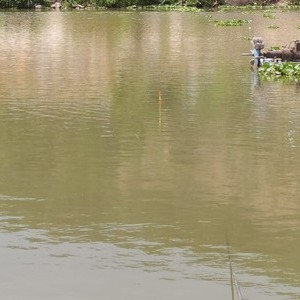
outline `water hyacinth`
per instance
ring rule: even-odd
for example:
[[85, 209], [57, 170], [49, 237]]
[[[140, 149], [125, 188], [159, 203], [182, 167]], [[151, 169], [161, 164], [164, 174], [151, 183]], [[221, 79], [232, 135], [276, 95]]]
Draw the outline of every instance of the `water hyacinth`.
[[275, 78], [284, 77], [291, 78], [300, 79], [300, 64], [288, 62], [284, 62], [282, 63], [275, 64], [266, 63], [262, 64], [262, 65], [259, 69], [259, 74], [265, 77], [270, 79]]
[[[172, 5], [148, 5], [143, 7], [147, 9], [148, 10], [161, 11], [168, 11], [187, 12], [199, 12], [204, 10], [194, 6], [190, 6]], [[134, 6], [130, 8], [136, 9], [136, 6]]]
[[276, 18], [275, 15], [267, 12], [266, 11], [263, 15], [264, 18], [275, 19]]
[[218, 26], [240, 26], [244, 24], [248, 23], [251, 21], [244, 19], [232, 19], [228, 20], [221, 20], [215, 21], [215, 25]]

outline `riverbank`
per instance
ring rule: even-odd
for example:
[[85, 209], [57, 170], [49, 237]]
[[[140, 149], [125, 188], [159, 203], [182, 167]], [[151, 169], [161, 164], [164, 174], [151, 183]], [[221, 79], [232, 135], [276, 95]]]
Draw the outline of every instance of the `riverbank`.
[[75, 2], [71, 0], [59, 1], [35, 0], [27, 1], [29, 0], [9, 1], [0, 0], [0, 9], [34, 9], [38, 10], [53, 9], [59, 10], [63, 9], [90, 10], [122, 9], [133, 10], [145, 10], [166, 11], [195, 12], [207, 10], [251, 10], [284, 8], [285, 9], [299, 9], [300, 0], [281, 0], [277, 1], [271, 0], [267, 1], [261, 0], [258, 1], [252, 0], [189, 0], [176, 2], [174, 1], [164, 0], [159, 2], [155, 0], [93, 0], [89, 1], [83, 0], [79, 0]]

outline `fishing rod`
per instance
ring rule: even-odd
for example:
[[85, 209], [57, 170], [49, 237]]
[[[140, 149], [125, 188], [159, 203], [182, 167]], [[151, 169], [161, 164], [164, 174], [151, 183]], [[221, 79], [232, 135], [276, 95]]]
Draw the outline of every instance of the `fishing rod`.
[[235, 300], [235, 292], [236, 290], [237, 299], [240, 300], [244, 300], [243, 296], [242, 295], [240, 285], [237, 279], [237, 277], [233, 269], [232, 263], [230, 250], [230, 246], [228, 240], [227, 233], [226, 235], [227, 251], [229, 263], [230, 271], [230, 282], [231, 288], [232, 300]]

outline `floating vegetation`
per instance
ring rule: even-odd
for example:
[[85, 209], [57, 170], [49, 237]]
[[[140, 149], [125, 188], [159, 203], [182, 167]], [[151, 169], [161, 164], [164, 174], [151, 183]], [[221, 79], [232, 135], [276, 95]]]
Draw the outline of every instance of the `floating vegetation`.
[[267, 29], [277, 29], [280, 27], [276, 25], [271, 25], [267, 27], [269, 28]]
[[[219, 8], [219, 10], [224, 11], [229, 11], [238, 10], [249, 11], [247, 12], [258, 10], [265, 10], [266, 8], [266, 6], [258, 5], [252, 5], [248, 4], [250, 5], [238, 5], [240, 6], [234, 5], [224, 5]], [[271, 8], [273, 8], [272, 6]]]
[[280, 50], [282, 48], [278, 46], [272, 46], [267, 50], [272, 51]]
[[215, 21], [215, 25], [218, 26], [224, 27], [225, 26], [243, 26], [241, 25], [246, 24], [250, 22], [249, 20], [243, 19], [231, 19], [229, 20], [219, 20]]
[[[299, 0], [291, 0], [289, 5], [286, 3], [282, 5], [274, 4], [265, 4], [266, 1], [262, 1], [252, 2], [251, 4], [245, 5], [222, 5], [218, 7], [218, 10], [223, 11], [238, 11], [236, 10], [249, 12], [249, 13], [257, 11], [263, 11], [267, 12], [271, 10], [271, 11], [275, 12], [273, 11], [285, 12], [294, 10], [298, 11], [300, 7], [299, 2]], [[294, 2], [294, 4], [291, 3]]]
[[298, 24], [297, 29], [300, 29], [300, 25], [299, 26]]
[[[151, 6], [147, 6], [143, 8], [147, 10], [164, 11], [170, 11], [187, 12], [199, 12], [204, 10], [196, 7], [192, 6], [170, 5], [149, 5]], [[134, 7], [135, 9], [135, 6]]]
[[281, 63], [263, 63], [259, 70], [258, 69], [259, 74], [268, 79], [274, 79], [284, 77], [292, 79], [300, 79], [300, 64], [296, 63], [287, 62], [283, 62]]
[[275, 19], [276, 18], [275, 15], [267, 12], [263, 14], [263, 17], [271, 19]]

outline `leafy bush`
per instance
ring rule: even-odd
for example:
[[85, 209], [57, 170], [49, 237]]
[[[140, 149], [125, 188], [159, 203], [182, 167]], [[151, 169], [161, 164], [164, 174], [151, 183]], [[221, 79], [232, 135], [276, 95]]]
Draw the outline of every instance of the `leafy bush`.
[[34, 8], [36, 4], [39, 4], [45, 6], [49, 6], [49, 2], [46, 0], [0, 0], [0, 8], [18, 8], [22, 9], [27, 8]]

